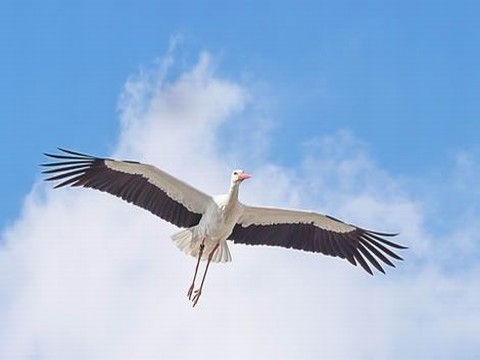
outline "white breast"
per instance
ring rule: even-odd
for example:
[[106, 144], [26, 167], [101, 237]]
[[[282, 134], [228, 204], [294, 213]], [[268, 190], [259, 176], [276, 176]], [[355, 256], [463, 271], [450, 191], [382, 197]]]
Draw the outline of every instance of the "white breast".
[[203, 238], [204, 236], [210, 242], [226, 241], [227, 237], [229, 236], [242, 213], [242, 205], [237, 202], [230, 207], [228, 201], [228, 196], [225, 195], [215, 196], [213, 202], [208, 207], [197, 227], [198, 235]]

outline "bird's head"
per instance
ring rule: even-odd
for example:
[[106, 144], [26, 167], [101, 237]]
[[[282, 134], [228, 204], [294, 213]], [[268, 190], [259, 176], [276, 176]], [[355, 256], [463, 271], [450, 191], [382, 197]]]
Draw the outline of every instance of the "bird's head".
[[237, 169], [232, 172], [231, 180], [232, 184], [240, 184], [242, 181], [251, 177], [251, 175], [247, 173], [240, 169]]

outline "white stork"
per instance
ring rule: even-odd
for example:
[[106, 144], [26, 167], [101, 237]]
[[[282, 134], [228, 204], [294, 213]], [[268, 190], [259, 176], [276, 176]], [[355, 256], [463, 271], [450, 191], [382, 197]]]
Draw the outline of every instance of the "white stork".
[[[210, 262], [227, 262], [232, 260], [226, 240], [251, 245], [270, 245], [321, 253], [346, 259], [353, 265], [360, 264], [364, 270], [373, 275], [369, 264], [384, 274], [380, 261], [390, 266], [395, 267], [389, 258], [404, 260], [391, 250], [407, 248], [385, 239], [397, 234], [375, 232], [345, 223], [330, 216], [314, 212], [275, 208], [247, 206], [238, 201], [239, 185], [251, 176], [242, 170], [233, 170], [230, 187], [228, 194], [211, 197], [180, 180], [153, 166], [133, 161], [121, 161], [105, 158], [100, 158], [60, 148], [61, 154], [44, 154], [56, 161], [42, 164], [47, 169], [42, 172], [48, 175], [47, 181], [62, 180], [54, 187], [73, 186], [81, 186], [107, 192], [145, 209], [173, 224], [184, 229], [172, 236], [173, 241], [183, 251], [197, 258], [193, 281], [187, 293], [188, 298], [196, 305], [200, 297]], [[200, 286], [194, 292], [195, 282], [200, 260], [207, 260]]]

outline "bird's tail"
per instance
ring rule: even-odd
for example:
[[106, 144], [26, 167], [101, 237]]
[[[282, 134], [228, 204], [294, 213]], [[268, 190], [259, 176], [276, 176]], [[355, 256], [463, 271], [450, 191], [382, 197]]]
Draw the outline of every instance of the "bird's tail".
[[[200, 246], [201, 240], [196, 239], [193, 235], [193, 228], [188, 228], [180, 231], [172, 235], [171, 238], [177, 247], [182, 251], [189, 255], [194, 257], [198, 257]], [[212, 262], [227, 262], [231, 261], [231, 255], [227, 243], [224, 241], [222, 241], [212, 257]], [[210, 253], [213, 249], [216, 244], [207, 240], [205, 243], [205, 247], [202, 256], [202, 260], [207, 260]]]

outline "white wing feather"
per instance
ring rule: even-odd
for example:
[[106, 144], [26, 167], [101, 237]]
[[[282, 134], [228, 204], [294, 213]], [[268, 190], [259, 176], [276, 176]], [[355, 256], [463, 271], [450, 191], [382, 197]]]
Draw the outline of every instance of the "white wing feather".
[[252, 225], [263, 225], [286, 224], [312, 224], [322, 229], [339, 233], [347, 233], [357, 229], [355, 227], [324, 215], [315, 212], [311, 212], [300, 210], [276, 208], [264, 207], [258, 207], [243, 205], [243, 212], [237, 223], [245, 227]]
[[111, 160], [107, 159], [105, 161], [105, 165], [113, 170], [131, 174], [137, 174], [142, 176], [147, 179], [147, 181], [165, 192], [169, 197], [185, 206], [190, 211], [196, 213], [203, 214], [208, 206], [213, 201], [212, 197], [165, 172], [151, 165], [139, 163]]

